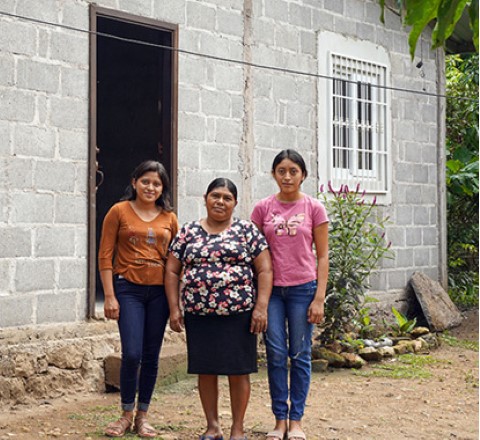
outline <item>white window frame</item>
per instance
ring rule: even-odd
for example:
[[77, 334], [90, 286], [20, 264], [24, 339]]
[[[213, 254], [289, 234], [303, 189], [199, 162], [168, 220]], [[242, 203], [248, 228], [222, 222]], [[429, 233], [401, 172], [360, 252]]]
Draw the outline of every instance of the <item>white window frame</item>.
[[[330, 180], [334, 188], [339, 188], [341, 184], [346, 184], [353, 189], [358, 184], [368, 195], [375, 196], [380, 203], [388, 205], [391, 201], [391, 94], [388, 88], [390, 84], [391, 65], [387, 50], [371, 42], [356, 40], [326, 31], [318, 33], [318, 70], [320, 77], [318, 81], [318, 167], [319, 183], [326, 185]], [[358, 94], [358, 90], [369, 84], [369, 98], [363, 99]], [[340, 83], [336, 82], [338, 94], [334, 95], [334, 80], [325, 77], [333, 77], [345, 80]], [[359, 109], [368, 116], [359, 120], [357, 113]], [[344, 88], [339, 91], [338, 85]], [[334, 96], [336, 106], [334, 110]]]

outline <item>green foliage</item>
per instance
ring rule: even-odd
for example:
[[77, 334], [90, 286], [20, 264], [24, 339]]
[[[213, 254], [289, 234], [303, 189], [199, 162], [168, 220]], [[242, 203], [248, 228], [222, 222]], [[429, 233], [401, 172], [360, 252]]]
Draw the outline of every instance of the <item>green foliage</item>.
[[392, 327], [394, 331], [398, 336], [402, 336], [407, 334], [411, 332], [415, 328], [417, 320], [414, 318], [410, 320], [403, 314], [396, 309], [396, 308], [392, 306], [392, 312], [395, 318], [396, 322]]
[[360, 371], [355, 371], [354, 374], [365, 377], [386, 377], [394, 379], [424, 379], [432, 377], [432, 373], [424, 367], [443, 362], [430, 356], [421, 356], [413, 354], [398, 355], [398, 359], [392, 362], [373, 365], [371, 369]]
[[[444, 46], [445, 42], [452, 34], [456, 24], [467, 7], [470, 19], [470, 26], [473, 32], [473, 42], [478, 54], [479, 49], [478, 38], [479, 31], [478, 0], [397, 0], [397, 5], [402, 15], [404, 25], [410, 26], [409, 40], [410, 54], [413, 60], [416, 46], [423, 29], [431, 23], [435, 22], [434, 29], [432, 35], [432, 48]], [[378, 0], [381, 10], [380, 20], [384, 23], [384, 18], [385, 0]]]
[[451, 335], [447, 332], [443, 332], [440, 336], [441, 341], [452, 347], [458, 347], [478, 352], [479, 350], [479, 342], [475, 341], [459, 339]]
[[447, 57], [446, 64], [447, 94], [454, 97], [472, 98], [470, 99], [449, 99], [447, 103], [446, 116], [447, 127], [446, 140], [447, 153], [446, 172], [447, 196], [447, 221], [449, 280], [449, 295], [460, 308], [470, 308], [478, 306], [479, 287], [478, 264], [479, 234], [479, 171], [478, 88], [479, 84], [478, 69], [478, 55], [463, 58], [456, 55]]
[[330, 270], [325, 301], [325, 318], [321, 339], [326, 342], [332, 341], [348, 331], [362, 329], [366, 332], [370, 329], [371, 323], [368, 316], [368, 309], [363, 308], [365, 291], [369, 288], [368, 277], [377, 266], [379, 261], [383, 257], [391, 257], [390, 247], [391, 243], [386, 242], [384, 229], [388, 218], [380, 215], [378, 211], [375, 197], [371, 203], [367, 202], [365, 198], [365, 192], [361, 193], [358, 184], [355, 190], [350, 191], [347, 185], [342, 185], [339, 190], [335, 190], [329, 182], [329, 194], [323, 193], [322, 187], [320, 195], [330, 216], [329, 249]]

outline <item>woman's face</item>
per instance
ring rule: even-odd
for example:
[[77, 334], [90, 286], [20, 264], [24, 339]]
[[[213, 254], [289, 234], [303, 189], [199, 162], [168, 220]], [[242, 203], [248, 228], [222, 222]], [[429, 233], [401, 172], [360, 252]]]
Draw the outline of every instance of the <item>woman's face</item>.
[[217, 187], [205, 196], [206, 208], [208, 217], [216, 221], [226, 221], [231, 219], [234, 209], [237, 204], [234, 196], [227, 187]]
[[304, 175], [299, 165], [287, 158], [281, 161], [276, 167], [273, 173], [273, 176], [281, 192], [285, 194], [290, 194], [298, 192], [302, 183], [304, 179]]
[[158, 173], [154, 171], [147, 172], [137, 179], [132, 181], [132, 185], [136, 191], [136, 199], [144, 203], [148, 204], [155, 203], [159, 199], [162, 194], [163, 190], [163, 184], [160, 177]]

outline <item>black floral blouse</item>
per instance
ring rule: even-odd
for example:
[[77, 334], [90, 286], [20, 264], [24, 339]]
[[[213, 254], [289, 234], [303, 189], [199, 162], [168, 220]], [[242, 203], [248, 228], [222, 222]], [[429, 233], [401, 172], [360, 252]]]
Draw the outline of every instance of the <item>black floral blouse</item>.
[[267, 242], [256, 226], [249, 221], [234, 219], [230, 227], [218, 234], [210, 234], [204, 230], [199, 221], [190, 222], [184, 225], [173, 240], [169, 248], [173, 256], [180, 260], [184, 266], [182, 296], [182, 301], [185, 312], [200, 315], [228, 315], [240, 313], [253, 309], [256, 295], [253, 279], [253, 261], [262, 251], [268, 248]]

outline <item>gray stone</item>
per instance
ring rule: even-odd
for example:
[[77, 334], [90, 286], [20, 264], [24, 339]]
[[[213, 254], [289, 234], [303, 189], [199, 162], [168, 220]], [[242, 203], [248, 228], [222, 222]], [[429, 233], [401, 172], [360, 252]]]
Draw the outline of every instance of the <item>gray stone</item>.
[[55, 199], [55, 223], [74, 224], [86, 224], [87, 218], [87, 201], [85, 196], [76, 196], [69, 194], [58, 194]]
[[31, 255], [31, 233], [29, 229], [27, 229], [16, 227], [2, 227], [0, 230], [0, 258], [6, 258], [27, 257]]
[[382, 355], [380, 353], [376, 348], [372, 347], [366, 347], [364, 348], [363, 348], [358, 351], [358, 355], [366, 361], [368, 362], [373, 361], [379, 361], [382, 359]]
[[29, 192], [21, 193], [16, 195], [12, 202], [13, 208], [13, 217], [16, 222], [29, 223], [51, 223], [53, 219], [53, 194], [44, 194]]
[[417, 327], [415, 327], [410, 333], [410, 334], [413, 338], [417, 338], [422, 336], [430, 332], [430, 331], [428, 328], [421, 326]]
[[366, 363], [364, 359], [360, 356], [354, 353], [342, 353], [340, 354], [345, 360], [344, 368], [350, 368], [359, 369], [363, 367]]
[[60, 322], [71, 322], [76, 320], [77, 298], [76, 292], [66, 292], [64, 291], [58, 294], [42, 294], [38, 296], [37, 303], [37, 323], [40, 324]]
[[60, 260], [59, 287], [61, 289], [85, 288], [87, 283], [87, 263], [85, 259], [71, 260]]
[[14, 135], [14, 149], [15, 153], [20, 155], [53, 158], [55, 153], [55, 132], [49, 128], [40, 127], [29, 125], [22, 125], [18, 124], [15, 128]]
[[462, 321], [462, 317], [460, 312], [450, 299], [448, 295], [438, 282], [431, 279], [421, 272], [415, 272], [410, 279], [410, 283], [415, 293], [417, 299], [420, 305], [431, 330], [436, 331], [442, 331], [460, 325]]
[[328, 366], [329, 364], [327, 360], [321, 359], [311, 360], [311, 366], [312, 372], [324, 372], [328, 371]]
[[33, 318], [33, 304], [34, 298], [30, 295], [23, 295], [16, 293], [17, 294], [6, 296], [0, 296], [0, 328], [3, 328], [17, 326], [28, 325], [33, 323], [32, 316]]
[[88, 104], [87, 100], [81, 100], [70, 98], [52, 98], [51, 103], [51, 124], [56, 127], [69, 130], [84, 129], [84, 130], [88, 128]]
[[21, 260], [17, 261], [15, 276], [15, 287], [18, 292], [28, 292], [53, 289], [54, 283], [54, 264], [53, 260], [37, 259], [30, 259], [28, 260]]
[[22, 23], [18, 21], [9, 22], [2, 20], [0, 24], [0, 46], [5, 53], [11, 53], [19, 55], [34, 55], [36, 48], [36, 28], [29, 23]]
[[71, 34], [64, 31], [55, 31], [50, 34], [50, 41], [51, 59], [60, 61], [84, 67], [88, 66], [88, 50], [89, 46], [88, 41], [88, 35], [76, 33], [75, 34]]
[[35, 248], [35, 257], [41, 257], [72, 256], [74, 255], [74, 240], [75, 232], [73, 228], [53, 227], [46, 227], [42, 228], [39, 228], [36, 233]]
[[33, 92], [26, 92], [14, 89], [4, 89], [0, 91], [0, 118], [9, 121], [17, 121], [30, 122], [33, 120], [35, 113], [35, 98]]
[[53, 65], [42, 62], [38, 62], [30, 60], [19, 60], [17, 67], [17, 83], [19, 87], [32, 90], [50, 93], [57, 93], [59, 86], [60, 74], [60, 70], [58, 66]]

